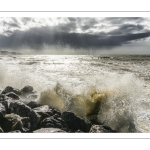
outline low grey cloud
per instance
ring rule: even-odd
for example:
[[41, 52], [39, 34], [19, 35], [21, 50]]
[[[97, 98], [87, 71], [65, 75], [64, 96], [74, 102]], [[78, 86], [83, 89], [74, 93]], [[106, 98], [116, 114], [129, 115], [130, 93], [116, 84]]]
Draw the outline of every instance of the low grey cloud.
[[6, 24], [10, 27], [21, 28], [17, 23], [8, 23]]
[[137, 32], [135, 33], [142, 32], [143, 31], [144, 33], [144, 26], [142, 25], [126, 24], [122, 24], [124, 25], [119, 26], [119, 28], [114, 30], [109, 33], [109, 34], [113, 35], [126, 34], [132, 33]]
[[23, 22], [25, 24], [31, 21], [33, 19], [29, 17], [25, 17], [21, 19]]
[[144, 20], [146, 19], [142, 17], [107, 17], [106, 19], [105, 17], [103, 21], [110, 22], [108, 23], [115, 24], [122, 24], [126, 22], [132, 22], [136, 23], [137, 22], [138, 23], [143, 21]]

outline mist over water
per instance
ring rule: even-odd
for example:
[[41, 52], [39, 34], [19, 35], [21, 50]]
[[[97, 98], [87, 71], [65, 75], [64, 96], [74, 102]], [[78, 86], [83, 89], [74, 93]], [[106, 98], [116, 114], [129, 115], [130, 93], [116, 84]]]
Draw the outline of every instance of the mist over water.
[[148, 56], [128, 56], [122, 55], [116, 56], [110, 55], [106, 56], [90, 55], [14, 55], [12, 56], [0, 55], [0, 91], [9, 85], [20, 89], [26, 85], [30, 85], [34, 87], [35, 90], [41, 93], [40, 99], [38, 101], [44, 104], [48, 104], [58, 108], [62, 111], [67, 110], [72, 111], [81, 117], [85, 119], [93, 114], [97, 114], [97, 118], [100, 123], [110, 126], [113, 129], [122, 132], [150, 132], [149, 110], [150, 106], [150, 102], [149, 93], [150, 89], [149, 84], [149, 71], [150, 67], [149, 62], [150, 60]]

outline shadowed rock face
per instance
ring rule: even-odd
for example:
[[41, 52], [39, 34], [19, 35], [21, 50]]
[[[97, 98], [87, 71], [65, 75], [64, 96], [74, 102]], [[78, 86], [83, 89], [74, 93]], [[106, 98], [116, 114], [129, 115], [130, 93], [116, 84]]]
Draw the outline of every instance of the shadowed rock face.
[[18, 115], [12, 113], [10, 114], [6, 114], [4, 118], [3, 117], [3, 122], [1, 123], [2, 127], [6, 133], [7, 132], [12, 131], [19, 130], [23, 132], [28, 132], [30, 129], [30, 118], [28, 117], [21, 117]]
[[30, 94], [33, 93], [33, 87], [31, 86], [27, 86], [29, 85], [25, 86], [25, 87], [21, 89], [21, 94], [24, 95]]
[[33, 109], [39, 107], [43, 105], [36, 103], [38, 102], [32, 101], [31, 101], [26, 104], [26, 105]]
[[10, 86], [7, 86], [2, 92], [2, 94], [6, 94], [12, 92], [16, 94], [16, 95], [20, 95], [20, 90], [18, 89], [16, 89]]
[[31, 126], [31, 130], [32, 130], [36, 129], [38, 124], [40, 120], [40, 115], [33, 110], [22, 102], [17, 100], [5, 100], [3, 103], [8, 110], [9, 113], [13, 113], [18, 115], [22, 117], [29, 117], [30, 119]]
[[41, 128], [41, 129], [33, 131], [33, 133], [67, 133], [65, 131], [58, 128]]
[[48, 105], [45, 105], [32, 109], [39, 114], [40, 116], [41, 114], [41, 120], [42, 120], [51, 116], [53, 115], [51, 113], [50, 115], [49, 106]]
[[67, 131], [69, 131], [68, 127], [64, 120], [61, 118], [56, 114], [55, 115], [47, 118], [42, 121], [41, 122], [41, 127], [44, 128], [57, 128]]
[[70, 112], [63, 112], [62, 115], [63, 120], [64, 120], [69, 128], [76, 131], [76, 130], [80, 130], [84, 132], [88, 132], [90, 129], [89, 125], [82, 119], [75, 115], [74, 113]]
[[4, 105], [0, 103], [0, 119], [5, 116], [6, 112], [5, 106]]
[[6, 96], [16, 100], [19, 100], [19, 96], [14, 93], [15, 92], [9, 92], [11, 93], [7, 93]]

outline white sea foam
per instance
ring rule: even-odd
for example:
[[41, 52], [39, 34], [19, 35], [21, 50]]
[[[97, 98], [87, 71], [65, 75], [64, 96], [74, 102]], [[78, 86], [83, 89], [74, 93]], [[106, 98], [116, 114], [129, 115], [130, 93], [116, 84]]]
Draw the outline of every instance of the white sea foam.
[[[92, 112], [95, 107], [95, 103], [99, 106], [98, 118], [99, 122], [109, 126], [115, 130], [123, 132], [150, 132], [148, 115], [149, 105], [149, 86], [148, 88], [149, 81], [145, 81], [139, 77], [148, 74], [143, 66], [146, 65], [138, 62], [128, 60], [120, 61], [111, 57], [108, 58], [106, 57], [100, 59], [96, 56], [88, 56], [82, 55], [74, 56], [68, 55], [64, 56], [58, 55], [33, 55], [29, 56], [21, 55], [15, 58], [8, 56], [1, 56], [0, 63], [0, 89], [4, 89], [7, 85], [15, 87], [20, 89], [26, 85], [32, 85], [34, 89], [43, 94], [41, 100], [43, 102], [54, 106], [59, 108], [63, 110], [69, 110], [73, 111], [82, 117], [86, 116], [87, 110]], [[94, 102], [94, 98], [91, 97], [91, 93], [95, 90], [97, 94], [104, 94], [100, 103]], [[79, 98], [83, 102], [79, 102]], [[91, 107], [88, 107], [90, 103]], [[81, 109], [77, 109], [79, 106]], [[143, 121], [145, 125], [144, 128]], [[60, 83], [58, 87], [58, 83]], [[59, 88], [59, 92], [57, 91]], [[77, 111], [81, 111], [80, 113]]]

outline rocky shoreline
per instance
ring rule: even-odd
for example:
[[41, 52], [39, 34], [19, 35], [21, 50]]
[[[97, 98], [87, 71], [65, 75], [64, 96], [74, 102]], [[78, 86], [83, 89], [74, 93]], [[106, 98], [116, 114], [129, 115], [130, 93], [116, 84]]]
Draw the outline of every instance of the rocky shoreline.
[[[55, 108], [51, 106], [45, 105], [40, 104], [33, 100], [37, 98], [37, 92], [35, 92], [32, 86], [27, 85], [20, 90], [9, 86], [7, 86], [4, 90], [0, 91], [0, 133], [113, 133], [117, 132], [113, 130], [109, 127], [98, 123], [94, 123], [90, 120], [86, 121], [78, 116], [76, 116], [73, 112], [67, 111], [62, 112]], [[26, 101], [22, 100], [24, 99], [28, 100]]]

